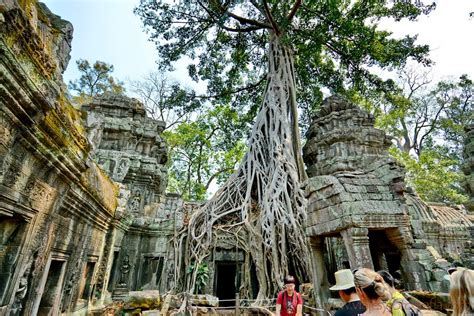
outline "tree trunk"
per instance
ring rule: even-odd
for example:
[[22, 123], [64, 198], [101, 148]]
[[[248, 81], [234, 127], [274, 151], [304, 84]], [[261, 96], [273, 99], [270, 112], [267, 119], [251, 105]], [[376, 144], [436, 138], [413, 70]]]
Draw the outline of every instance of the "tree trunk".
[[[264, 299], [273, 297], [282, 284], [283, 278], [292, 270], [301, 282], [309, 280], [309, 249], [304, 231], [304, 225], [306, 214], [306, 201], [300, 183], [306, 179], [301, 153], [301, 146], [297, 118], [297, 108], [295, 94], [295, 76], [292, 51], [282, 44], [277, 36], [271, 36], [269, 48], [269, 70], [264, 100], [249, 139], [248, 150], [238, 169], [210, 200], [190, 218], [187, 234], [187, 259], [186, 266], [197, 265], [205, 260], [217, 245], [216, 234], [234, 236], [237, 247], [248, 253], [255, 264], [259, 286], [257, 305], [265, 303]], [[195, 272], [188, 281], [188, 291], [194, 291]], [[245, 282], [244, 287], [250, 286], [251, 282]], [[249, 289], [244, 288], [242, 292], [248, 293]]]

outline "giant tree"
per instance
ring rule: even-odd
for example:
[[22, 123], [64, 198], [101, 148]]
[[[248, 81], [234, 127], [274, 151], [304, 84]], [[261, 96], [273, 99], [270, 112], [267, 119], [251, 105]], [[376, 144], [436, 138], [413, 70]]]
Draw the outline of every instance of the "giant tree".
[[[209, 256], [216, 245], [215, 234], [234, 236], [238, 247], [246, 252], [246, 260], [253, 261], [259, 286], [258, 300], [273, 296], [284, 275], [290, 272], [296, 274], [301, 281], [307, 281], [310, 270], [307, 241], [303, 232], [306, 202], [301, 185], [306, 178], [301, 151], [297, 103], [310, 110], [321, 98], [321, 88], [327, 87], [334, 92], [343, 92], [346, 87], [353, 87], [363, 92], [373, 89], [388, 89], [389, 84], [370, 72], [369, 66], [399, 67], [410, 57], [420, 62], [429, 63], [425, 58], [428, 47], [415, 45], [416, 37], [407, 36], [400, 40], [392, 38], [390, 32], [377, 30], [377, 22], [383, 17], [413, 18], [432, 9], [420, 2], [368, 0], [361, 1], [333, 0], [284, 1], [276, 0], [196, 0], [156, 1], [142, 0], [136, 11], [156, 42], [162, 68], [168, 69], [185, 55], [189, 61], [188, 71], [191, 78], [206, 81], [209, 95], [215, 96], [216, 100], [231, 102], [242, 109], [258, 111], [248, 141], [248, 150], [238, 169], [210, 200], [192, 216], [189, 222], [186, 241], [187, 265], [197, 266]], [[242, 294], [249, 296], [251, 273], [246, 268]], [[183, 284], [187, 290], [193, 290], [195, 273]]]

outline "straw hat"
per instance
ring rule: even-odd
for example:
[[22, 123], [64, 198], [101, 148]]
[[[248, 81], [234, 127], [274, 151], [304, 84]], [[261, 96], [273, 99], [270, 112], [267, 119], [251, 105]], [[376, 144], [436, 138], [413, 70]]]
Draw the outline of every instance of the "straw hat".
[[334, 291], [345, 290], [350, 288], [355, 287], [354, 281], [354, 277], [350, 269], [344, 269], [338, 271], [334, 273], [336, 281], [335, 285], [329, 288], [329, 289]]

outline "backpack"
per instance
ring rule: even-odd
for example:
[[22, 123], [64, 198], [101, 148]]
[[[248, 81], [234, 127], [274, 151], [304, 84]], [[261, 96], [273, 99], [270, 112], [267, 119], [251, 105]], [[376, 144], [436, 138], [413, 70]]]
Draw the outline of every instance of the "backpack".
[[[303, 300], [301, 296], [301, 294], [296, 291], [295, 290], [292, 300], [292, 305], [298, 301], [300, 298], [303, 303]], [[283, 305], [282, 303], [282, 308], [285, 308], [285, 311], [287, 307], [287, 303], [288, 297], [286, 291], [283, 291], [282, 295]], [[296, 310], [293, 312], [296, 313]]]
[[405, 316], [421, 316], [423, 315], [419, 308], [410, 303], [407, 299], [403, 298], [404, 299], [395, 299], [393, 303], [395, 303], [396, 302], [401, 304], [403, 312], [404, 312]]

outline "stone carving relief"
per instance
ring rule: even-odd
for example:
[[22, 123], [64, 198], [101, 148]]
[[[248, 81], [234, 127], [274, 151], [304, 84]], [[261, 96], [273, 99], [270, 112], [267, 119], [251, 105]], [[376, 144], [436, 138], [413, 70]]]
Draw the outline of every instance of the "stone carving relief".
[[27, 184], [25, 188], [25, 193], [30, 199], [32, 208], [40, 210], [48, 210], [51, 208], [54, 201], [57, 195], [57, 191], [53, 188], [44, 182], [38, 179], [30, 179]]
[[81, 261], [77, 260], [73, 268], [69, 277], [65, 283], [64, 289], [65, 295], [66, 293], [65, 297], [71, 295], [76, 284], [78, 284], [79, 274], [79, 273], [81, 266]]
[[141, 210], [140, 209], [142, 198], [142, 194], [139, 188], [135, 189], [133, 195], [129, 200], [129, 209], [131, 213], [137, 213]]
[[130, 166], [130, 160], [126, 158], [123, 158], [119, 160], [119, 161], [116, 168], [115, 167], [115, 172], [113, 177], [115, 181], [122, 182], [126, 175]]
[[123, 287], [128, 285], [128, 283], [130, 268], [129, 256], [127, 255], [125, 255], [120, 268], [121, 273], [119, 282], [119, 286], [121, 286]]
[[109, 231], [106, 236], [105, 242], [104, 244], [102, 257], [97, 271], [96, 278], [95, 297], [99, 300], [102, 295], [102, 293], [105, 288], [105, 285], [107, 277], [107, 268], [109, 265], [110, 254], [113, 247], [114, 237], [114, 233], [111, 231]]
[[13, 129], [12, 125], [2, 112], [0, 112], [0, 144], [2, 144], [6, 147], [8, 148], [12, 139], [13, 135], [12, 131]]
[[9, 187], [13, 190], [20, 191], [22, 190], [27, 180], [27, 175], [23, 173], [21, 166], [15, 162], [12, 162], [6, 172], [3, 180], [3, 184], [8, 187]]
[[29, 263], [25, 268], [20, 278], [17, 290], [15, 292], [14, 303], [13, 301], [12, 307], [10, 311], [10, 316], [14, 316], [21, 315], [21, 313], [23, 309], [24, 304], [24, 300], [26, 296], [28, 288], [28, 281], [30, 277], [31, 271], [31, 263]]
[[127, 190], [125, 185], [119, 183], [119, 188], [118, 203], [115, 214], [115, 218], [119, 219], [122, 218], [126, 211], [127, 205], [131, 194], [130, 190]]

